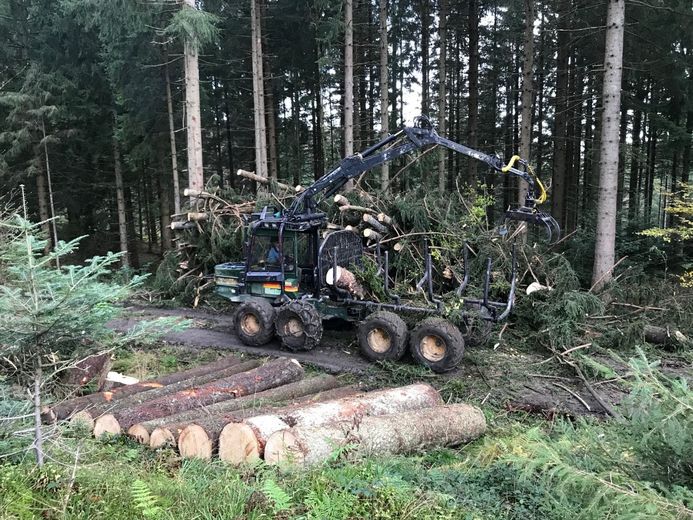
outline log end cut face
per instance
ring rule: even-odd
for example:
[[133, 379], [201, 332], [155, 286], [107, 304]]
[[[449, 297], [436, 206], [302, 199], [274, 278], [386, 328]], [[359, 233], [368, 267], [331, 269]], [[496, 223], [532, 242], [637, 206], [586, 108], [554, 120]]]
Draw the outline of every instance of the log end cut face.
[[229, 423], [224, 427], [219, 435], [219, 456], [220, 460], [236, 465], [260, 459], [260, 446], [253, 430], [249, 425], [242, 423]]
[[98, 438], [108, 434], [113, 435], [119, 435], [122, 433], [120, 425], [117, 419], [111, 414], [107, 414], [100, 417], [95, 421], [94, 432], [93, 432], [95, 437]]
[[296, 437], [289, 429], [273, 433], [268, 439], [265, 446], [265, 462], [269, 465], [279, 465], [283, 466], [302, 465], [305, 463], [305, 455], [300, 443]]
[[129, 428], [127, 432], [128, 436], [132, 438], [140, 444], [149, 444], [150, 437], [149, 431], [145, 427], [140, 424], [135, 424]]
[[171, 431], [167, 428], [163, 427], [157, 427], [152, 431], [150, 435], [149, 444], [150, 448], [155, 449], [166, 447], [175, 447], [176, 443], [175, 437]]
[[180, 434], [178, 442], [178, 446], [181, 457], [186, 458], [197, 458], [205, 460], [211, 460], [212, 456], [212, 441], [204, 429], [196, 424], [192, 424], [184, 428]]
[[93, 432], [95, 427], [95, 421], [91, 414], [87, 410], [83, 410], [74, 414], [69, 420], [70, 426], [81, 430], [82, 429], [88, 430], [89, 432]]

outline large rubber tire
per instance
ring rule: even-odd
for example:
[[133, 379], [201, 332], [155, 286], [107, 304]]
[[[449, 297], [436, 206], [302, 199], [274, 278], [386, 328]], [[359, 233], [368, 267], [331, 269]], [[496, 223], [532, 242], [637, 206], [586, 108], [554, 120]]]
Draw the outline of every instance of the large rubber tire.
[[295, 351], [304, 350], [311, 350], [319, 345], [323, 331], [322, 318], [320, 314], [317, 310], [310, 302], [302, 300], [294, 300], [283, 305], [279, 308], [275, 322], [276, 331], [283, 345], [287, 348]]
[[415, 360], [419, 363], [438, 373], [444, 372], [454, 369], [463, 358], [465, 342], [461, 332], [457, 327], [445, 319], [435, 317], [431, 317], [419, 322], [410, 335], [410, 350]]
[[361, 352], [363, 356], [372, 361], [396, 361], [402, 358], [407, 349], [408, 330], [405, 322], [397, 314], [387, 311], [379, 311], [372, 314], [358, 325], [358, 339]]
[[275, 330], [274, 325], [276, 311], [269, 301], [262, 298], [250, 298], [241, 304], [236, 312], [234, 322], [236, 334], [243, 343], [249, 346], [259, 346], [264, 345], [272, 339]]

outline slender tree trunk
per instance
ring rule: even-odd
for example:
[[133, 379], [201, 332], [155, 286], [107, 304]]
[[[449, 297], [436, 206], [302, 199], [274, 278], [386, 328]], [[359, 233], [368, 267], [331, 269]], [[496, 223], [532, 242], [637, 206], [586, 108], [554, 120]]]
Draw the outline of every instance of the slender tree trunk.
[[[214, 103], [215, 143], [217, 176], [219, 177], [219, 188], [223, 191], [225, 183], [223, 165], [221, 127], [221, 111], [219, 95], [220, 91], [218, 78], [213, 78], [212, 83]], [[228, 172], [232, 175], [233, 175], [233, 172]]]
[[[640, 106], [635, 106], [634, 111], [631, 157], [629, 183], [629, 193], [628, 218], [631, 222], [638, 216], [639, 210], [639, 203], [638, 182], [640, 170], [641, 137], [642, 125], [642, 111]], [[642, 101], [642, 97], [638, 96], [637, 99], [638, 104]]]
[[161, 162], [161, 167], [157, 176], [158, 191], [159, 197], [159, 208], [161, 235], [162, 257], [166, 251], [172, 250], [172, 240], [170, 224], [170, 192], [169, 188], [166, 184], [165, 169], [165, 164], [163, 156]]
[[658, 134], [655, 119], [656, 118], [650, 117], [649, 122], [649, 140], [648, 144], [649, 150], [647, 169], [647, 181], [646, 196], [645, 217], [648, 224], [651, 222], [651, 216], [654, 197], [654, 180], [656, 172], [656, 157]]
[[538, 65], [537, 104], [537, 141], [536, 164], [536, 171], [538, 178], [542, 178], [544, 155], [544, 143], [543, 134], [544, 108], [545, 62], [545, 25], [544, 14], [542, 10], [540, 18], [541, 18], [540, 29], [540, 40], [538, 58]]
[[602, 130], [600, 162], [600, 176], [594, 266], [592, 280], [592, 285], [598, 290], [611, 280], [615, 259], [616, 218], [618, 171], [619, 116], [621, 94], [625, 0], [610, 0], [608, 4], [604, 67]]
[[[202, 149], [201, 114], [199, 84], [198, 51], [190, 41], [185, 41], [184, 47], [185, 84], [186, 88], [186, 123], [189, 189], [202, 192], [204, 185], [204, 179]], [[184, 8], [196, 9], [195, 0], [185, 0]], [[190, 198], [191, 207], [198, 199]]]
[[619, 155], [618, 178], [617, 201], [617, 219], [621, 215], [624, 196], [625, 174], [626, 152], [626, 141], [628, 126], [627, 108], [625, 105], [621, 111], [619, 134]]
[[227, 154], [229, 169], [229, 176], [231, 188], [235, 189], [236, 186], [233, 155], [233, 146], [231, 128], [231, 118], [229, 100], [228, 88], [225, 84], [224, 89], [224, 106], [225, 122]]
[[687, 111], [686, 128], [685, 143], [683, 149], [682, 158], [681, 181], [681, 185], [689, 183], [691, 160], [691, 152], [693, 128], [693, 109]]
[[[447, 57], [446, 53], [447, 43], [447, 23], [448, 9], [447, 0], [440, 0], [439, 25], [439, 43], [440, 47], [439, 66], [438, 118], [439, 134], [446, 135], [446, 61]], [[446, 160], [447, 150], [443, 148], [439, 149], [438, 166], [438, 189], [439, 193], [444, 194], [446, 187]]]
[[115, 131], [113, 132], [112, 141], [116, 194], [120, 246], [120, 250], [123, 254], [121, 260], [123, 268], [129, 268], [130, 262], [128, 248], [127, 216], [124, 192], [124, 185], [122, 173], [119, 146]]
[[[468, 105], [467, 136], [468, 147], [476, 149], [478, 145], [477, 133], [478, 129], [478, 109], [479, 87], [478, 81], [479, 57], [479, 12], [478, 0], [469, 0], [468, 5], [469, 68], [468, 77], [468, 86], [469, 90]], [[477, 161], [469, 159], [467, 180], [468, 184], [472, 186], [476, 185], [477, 165]]]
[[[388, 3], [387, 0], [380, 0], [379, 5], [379, 23], [380, 45], [380, 103], [381, 125], [381, 135], [384, 139], [389, 133], [389, 96], [388, 73], [388, 43], [387, 22], [388, 14], [387, 7]], [[381, 168], [381, 190], [386, 193], [389, 191], [389, 165], [386, 161]]]
[[421, 77], [421, 114], [428, 116], [430, 107], [430, 88], [429, 83], [430, 75], [429, 68], [430, 38], [431, 22], [429, 18], [429, 0], [420, 0], [419, 6], [420, 10], [421, 28]]
[[555, 105], [553, 170], [552, 187], [553, 191], [551, 208], [551, 212], [563, 229], [565, 227], [566, 167], [567, 104], [568, 88], [569, 46], [569, 33], [568, 35], [570, 4], [568, 0], [561, 0], [557, 43], [558, 47], [557, 62], [557, 72]]
[[[521, 124], [520, 155], [524, 160], [530, 161], [530, 151], [532, 135], [532, 101], [534, 89], [533, 84], [534, 46], [534, 35], [533, 35], [535, 15], [534, 0], [524, 0], [525, 17], [524, 46], [524, 52], [522, 72], [522, 96], [521, 101], [522, 105]], [[528, 190], [528, 184], [523, 179], [519, 183], [518, 197], [517, 200], [518, 204], [524, 206], [526, 201]]]
[[586, 215], [588, 207], [591, 203], [591, 186], [593, 182], [592, 177], [592, 158], [594, 147], [593, 118], [594, 114], [593, 107], [593, 89], [594, 77], [588, 77], [587, 95], [585, 109], [585, 150], [583, 162], [583, 183], [581, 197], [581, 225], [584, 226], [586, 221]]
[[255, 130], [255, 162], [256, 174], [266, 178], [268, 177], [268, 166], [266, 142], [265, 109], [264, 77], [263, 64], [262, 36], [260, 18], [260, 9], [258, 5], [258, 0], [251, 0], [251, 36], [253, 80], [254, 112]]
[[50, 216], [48, 208], [48, 199], [46, 183], [45, 168], [42, 158], [39, 158], [39, 170], [36, 175], [37, 193], [39, 212], [39, 218], [41, 222], [41, 228], [46, 240], [46, 244], [44, 248], [44, 254], [47, 254], [52, 248], [51, 226], [49, 222]]
[[323, 112], [321, 88], [320, 71], [318, 61], [318, 52], [317, 43], [314, 41], [314, 71], [313, 69], [314, 76], [313, 95], [315, 102], [313, 133], [314, 137], [314, 180], [320, 179], [324, 172], [324, 158], [323, 135], [322, 129], [324, 116]]
[[[127, 254], [130, 266], [134, 269], [139, 269], [140, 265], [139, 258], [138, 239], [135, 228], [134, 209], [132, 198], [132, 191], [129, 186], [125, 186], [123, 192], [124, 192], [125, 212], [125, 217], [127, 237]], [[139, 235], [139, 240], [142, 240], [142, 234]]]
[[[354, 71], [353, 48], [353, 0], [345, 0], [345, 16], [344, 20], [345, 26], [344, 67], [344, 155], [347, 157], [354, 155]], [[353, 189], [354, 184], [353, 180], [349, 180], [345, 186], [346, 191]]]
[[[268, 165], [268, 172], [271, 179], [277, 182], [279, 171], [277, 145], [276, 111], [274, 91], [271, 68], [271, 64], [268, 56], [262, 51], [263, 69], [263, 90], [265, 94], [266, 121], [267, 133]], [[260, 1], [260, 18], [261, 25], [263, 46], [266, 47], [265, 25], [264, 21], [265, 15], [264, 2]]]
[[179, 176], [177, 160], [177, 151], [174, 121], [174, 115], [172, 99], [170, 77], [168, 65], [168, 53], [165, 56], [165, 69], [166, 90], [167, 108], [169, 128], [169, 135], [171, 154], [171, 160], [173, 184], [174, 204], [174, 211], [177, 215], [181, 213], [180, 191]]
[[44, 464], [43, 437], [41, 414], [41, 396], [42, 374], [41, 366], [36, 366], [33, 385], [34, 430], [34, 441], [33, 446], [38, 466], [42, 467]]

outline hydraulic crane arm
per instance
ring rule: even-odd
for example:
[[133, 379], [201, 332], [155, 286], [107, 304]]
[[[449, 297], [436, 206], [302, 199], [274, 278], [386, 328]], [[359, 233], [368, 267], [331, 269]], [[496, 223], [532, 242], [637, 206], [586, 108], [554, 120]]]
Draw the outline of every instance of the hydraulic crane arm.
[[[420, 116], [415, 119], [414, 127], [406, 127], [387, 137], [360, 153], [346, 158], [335, 168], [323, 176], [301, 193], [296, 198], [285, 214], [287, 220], [300, 219], [304, 216], [316, 213], [318, 203], [336, 193], [350, 180], [373, 168], [419, 150], [438, 145], [462, 154], [484, 163], [499, 173], [515, 175], [527, 182], [528, 188], [524, 206], [506, 211], [506, 218], [544, 225], [547, 229], [550, 241], [561, 233], [556, 221], [550, 215], [537, 211], [536, 205], [546, 201], [546, 191], [540, 180], [534, 175], [526, 163], [516, 156], [506, 165], [499, 157], [486, 154], [450, 140], [439, 136], [426, 117]], [[519, 159], [528, 171], [519, 170], [513, 166]]]

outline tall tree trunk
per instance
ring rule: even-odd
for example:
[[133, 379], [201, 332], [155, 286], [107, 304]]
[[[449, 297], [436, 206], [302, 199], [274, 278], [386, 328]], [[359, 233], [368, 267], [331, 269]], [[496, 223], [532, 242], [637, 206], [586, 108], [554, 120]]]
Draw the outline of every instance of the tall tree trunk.
[[620, 111], [623, 52], [623, 42], [625, 11], [625, 0], [609, 0], [607, 14], [604, 68], [602, 130], [600, 161], [600, 176], [595, 251], [592, 285], [598, 290], [611, 280], [615, 259], [616, 217], [618, 174], [619, 110]]
[[[201, 114], [199, 84], [198, 50], [191, 41], [184, 41], [184, 50], [185, 81], [186, 89], [186, 124], [189, 189], [202, 192], [204, 185], [204, 179], [202, 149]], [[185, 0], [184, 8], [196, 9], [195, 0]], [[198, 199], [190, 198], [191, 207]]]
[[177, 160], [177, 150], [175, 134], [174, 117], [171, 89], [170, 77], [168, 65], [168, 55], [166, 52], [165, 59], [165, 69], [166, 90], [167, 108], [169, 128], [169, 135], [171, 154], [171, 160], [173, 184], [174, 202], [174, 211], [177, 215], [181, 213], [180, 191], [179, 176]]
[[161, 240], [162, 256], [167, 251], [171, 250], [172, 246], [172, 240], [170, 224], [170, 192], [169, 188], [166, 184], [165, 169], [165, 163], [162, 155], [161, 166], [158, 171], [157, 179], [159, 199], [160, 227], [161, 229]]
[[314, 120], [313, 126], [314, 146], [314, 180], [320, 179], [324, 172], [324, 159], [323, 136], [322, 130], [324, 117], [323, 112], [321, 88], [320, 71], [318, 60], [318, 53], [317, 42], [313, 41], [314, 60], [313, 69], [313, 95], [315, 108], [313, 112]]
[[641, 138], [642, 124], [642, 109], [640, 105], [644, 96], [643, 90], [638, 90], [638, 94], [636, 94], [636, 105], [634, 109], [631, 156], [629, 182], [629, 188], [628, 219], [631, 223], [638, 216], [640, 198], [639, 200], [638, 183], [640, 168]]
[[681, 180], [681, 184], [688, 184], [690, 176], [691, 156], [692, 139], [693, 129], [693, 109], [689, 109], [687, 113], [686, 126], [685, 144], [683, 148], [682, 159]]
[[124, 268], [130, 267], [130, 263], [128, 247], [127, 216], [124, 191], [124, 185], [122, 173], [119, 147], [117, 137], [115, 131], [113, 132], [112, 141], [116, 195], [118, 219], [119, 239], [120, 250], [123, 254], [121, 261]]
[[354, 152], [353, 123], [354, 125], [354, 101], [353, 97], [354, 89], [354, 82], [353, 41], [353, 0], [345, 0], [345, 36], [344, 59], [344, 138], [345, 156], [351, 156]]
[[[479, 57], [479, 12], [478, 0], [469, 0], [468, 5], [469, 64], [468, 81], [469, 96], [468, 101], [467, 140], [469, 148], [476, 149], [478, 145], [477, 139], [479, 86], [478, 81]], [[468, 171], [467, 180], [468, 184], [473, 186], [476, 184], [477, 166], [477, 161], [471, 159], [468, 163]]]
[[[645, 205], [645, 218], [648, 225], [651, 221], [651, 215], [654, 196], [654, 181], [656, 170], [656, 156], [658, 135], [655, 117], [650, 117], [648, 122], [649, 130], [647, 170], [646, 202]], [[653, 99], [653, 105], [657, 104], [656, 103], [655, 99]]]
[[429, 18], [429, 14], [430, 4], [429, 0], [420, 0], [419, 4], [421, 24], [421, 114], [428, 116], [430, 107], [430, 88], [429, 84], [430, 74], [429, 68], [430, 38], [430, 29], [431, 22]]
[[251, 46], [253, 78], [254, 111], [255, 131], [255, 174], [266, 178], [268, 175], [268, 167], [266, 142], [265, 111], [264, 76], [263, 67], [262, 34], [261, 30], [259, 0], [251, 0]]
[[[533, 83], [534, 48], [534, 35], [533, 35], [535, 15], [534, 4], [534, 0], [524, 0], [525, 18], [524, 45], [524, 52], [522, 72], [522, 95], [521, 99], [522, 107], [521, 122], [520, 155], [524, 160], [530, 161], [530, 151], [532, 135], [532, 113]], [[528, 190], [528, 184], [523, 179], [519, 183], [518, 197], [517, 200], [518, 204], [524, 206], [526, 201]]]
[[[388, 73], [388, 43], [387, 22], [388, 14], [387, 7], [388, 3], [387, 0], [379, 0], [379, 23], [380, 45], [380, 103], [381, 125], [381, 135], [384, 139], [389, 133], [389, 96]], [[381, 190], [386, 193], [389, 191], [389, 165], [386, 161], [381, 168]]]
[[279, 173], [277, 142], [276, 119], [276, 108], [270, 58], [261, 50], [267, 47], [267, 38], [265, 34], [265, 10], [266, 5], [264, 0], [259, 0], [258, 9], [260, 20], [261, 40], [263, 45], [260, 49], [260, 53], [263, 65], [262, 73], [265, 113], [266, 118], [268, 161], [268, 172], [270, 179], [277, 181]]
[[[218, 78], [212, 78], [214, 105], [215, 141], [216, 161], [217, 176], [219, 177], [219, 188], [223, 191], [225, 183], [223, 167], [221, 128], [221, 111], [219, 95], [220, 91], [220, 87]], [[233, 172], [228, 172], [232, 175], [233, 175]]]
[[559, 18], [557, 45], [558, 45], [556, 90], [555, 101], [554, 140], [553, 172], [552, 183], [553, 193], [551, 207], [551, 212], [563, 229], [565, 227], [566, 169], [567, 100], [568, 94], [569, 38], [568, 32], [570, 11], [571, 7], [569, 0], [561, 0]]
[[545, 24], [543, 10], [540, 15], [540, 38], [538, 58], [538, 65], [537, 103], [537, 141], [536, 164], [536, 171], [537, 175], [541, 180], [542, 176], [544, 154], [543, 123], [544, 119], [544, 96], [545, 74], [544, 65], [545, 67]]
[[624, 195], [625, 175], [626, 151], [626, 141], [628, 125], [628, 111], [626, 106], [624, 105], [621, 112], [619, 131], [619, 155], [618, 178], [617, 201], [617, 215], [621, 215]]
[[230, 186], [235, 189], [236, 186], [233, 155], [233, 146], [231, 128], [231, 118], [229, 100], [228, 87], [224, 84], [224, 105], [225, 123], [227, 152], [229, 171]]
[[125, 186], [124, 189], [125, 215], [127, 239], [127, 254], [129, 261], [129, 265], [134, 269], [139, 269], [140, 266], [139, 257], [138, 241], [142, 239], [141, 233], [138, 239], [135, 228], [134, 207], [132, 197], [132, 191], [129, 186]]
[[[439, 132], [442, 136], [446, 134], [446, 62], [447, 57], [446, 53], [447, 43], [447, 21], [448, 11], [447, 0], [440, 0], [439, 25], [439, 44], [440, 48], [439, 65], [439, 81], [438, 104], [438, 122]], [[444, 147], [439, 150], [438, 165], [438, 187], [439, 193], [444, 194], [446, 187], [446, 159], [447, 151]]]
[[39, 170], [36, 175], [37, 193], [39, 212], [39, 217], [41, 224], [41, 228], [46, 240], [46, 244], [44, 248], [44, 254], [48, 254], [52, 247], [51, 227], [49, 222], [50, 216], [48, 208], [48, 197], [46, 183], [45, 168], [43, 160], [39, 157]]

